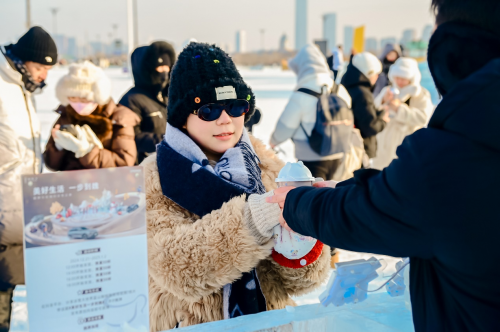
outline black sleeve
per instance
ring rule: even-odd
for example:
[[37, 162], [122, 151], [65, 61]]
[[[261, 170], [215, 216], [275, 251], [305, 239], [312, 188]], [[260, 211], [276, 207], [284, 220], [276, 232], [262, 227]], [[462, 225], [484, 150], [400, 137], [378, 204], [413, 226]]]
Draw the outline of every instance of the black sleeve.
[[[388, 255], [398, 257], [413, 257], [428, 258], [432, 257], [432, 230], [426, 220], [404, 216], [405, 211], [412, 211], [408, 206], [409, 201], [394, 193], [386, 181], [384, 172], [380, 172], [372, 170], [363, 170], [355, 172], [355, 178], [342, 183], [336, 189], [324, 188], [301, 187], [288, 192], [283, 214], [286, 221], [293, 230], [301, 234], [314, 237], [333, 247], [354, 251]], [[394, 211], [404, 211], [401, 213], [391, 213]]]
[[369, 91], [364, 91], [358, 88], [351, 93], [352, 101], [352, 108], [355, 120], [356, 126], [360, 131], [363, 138], [374, 136], [383, 130], [387, 123], [382, 119], [383, 115], [383, 112], [379, 112], [374, 105], [374, 99], [372, 95]]
[[148, 132], [141, 132], [139, 128], [139, 133], [135, 135], [135, 140], [138, 152], [141, 153], [141, 152], [146, 153], [152, 153], [156, 151], [156, 145], [161, 142], [162, 138], [160, 135], [154, 133]]
[[[156, 145], [161, 141], [162, 137], [154, 133], [148, 132], [142, 132], [141, 127], [141, 123], [140, 123], [134, 127], [135, 137], [135, 141], [138, 153], [152, 153], [156, 151]], [[126, 93], [122, 98], [119, 103], [124, 106], [128, 107], [130, 109], [136, 114], [138, 115], [142, 122], [143, 117], [142, 110], [140, 103], [138, 103], [134, 97], [134, 94]]]

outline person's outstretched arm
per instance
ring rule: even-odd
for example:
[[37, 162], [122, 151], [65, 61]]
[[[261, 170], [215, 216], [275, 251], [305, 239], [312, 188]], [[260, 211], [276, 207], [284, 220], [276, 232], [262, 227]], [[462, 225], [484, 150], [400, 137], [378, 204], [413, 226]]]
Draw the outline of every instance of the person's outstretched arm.
[[428, 221], [432, 218], [426, 218], [422, 204], [431, 189], [432, 181], [425, 183], [418, 177], [418, 164], [411, 159], [410, 163], [397, 160], [383, 171], [369, 170], [356, 171], [354, 178], [338, 184], [336, 188], [316, 188], [306, 187], [294, 189], [288, 193], [284, 206], [283, 217], [293, 230], [304, 235], [312, 236], [331, 246], [352, 251], [376, 253], [398, 257], [415, 257], [428, 258], [432, 256], [433, 236], [433, 226]]
[[[283, 112], [280, 117], [273, 133], [271, 136], [271, 140], [270, 144], [273, 146], [279, 145], [288, 139], [292, 138], [296, 131], [297, 130], [302, 130], [300, 126], [302, 119], [302, 110], [300, 102], [300, 98], [303, 93], [299, 92], [294, 92]], [[316, 98], [311, 96], [305, 96], [312, 98]]]

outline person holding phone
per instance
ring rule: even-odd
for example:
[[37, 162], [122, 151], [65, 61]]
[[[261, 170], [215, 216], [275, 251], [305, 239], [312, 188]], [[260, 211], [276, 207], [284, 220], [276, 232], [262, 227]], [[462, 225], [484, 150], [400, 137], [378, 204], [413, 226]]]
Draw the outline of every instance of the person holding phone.
[[137, 152], [134, 137], [134, 126], [139, 123], [139, 117], [129, 109], [121, 105], [116, 105], [111, 98], [111, 83], [102, 70], [91, 63], [87, 61], [80, 64], [74, 64], [69, 67], [69, 72], [59, 80], [56, 89], [56, 95], [61, 104], [56, 111], [60, 116], [51, 131], [51, 135], [43, 155], [46, 166], [53, 171], [60, 171], [103, 168], [125, 166], [133, 166], [136, 160]]

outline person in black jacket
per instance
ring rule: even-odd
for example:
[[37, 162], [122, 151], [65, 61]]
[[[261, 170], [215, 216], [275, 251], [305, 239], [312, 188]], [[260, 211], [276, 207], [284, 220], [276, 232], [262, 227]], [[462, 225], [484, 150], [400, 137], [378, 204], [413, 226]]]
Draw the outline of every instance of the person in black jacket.
[[352, 109], [354, 116], [354, 121], [355, 127], [359, 129], [364, 141], [365, 150], [369, 158], [373, 158], [376, 156], [377, 144], [376, 135], [384, 129], [389, 119], [387, 112], [377, 110], [374, 104], [374, 98], [372, 92], [373, 87], [378, 78], [378, 76], [382, 70], [382, 66], [379, 60], [373, 55], [367, 52], [363, 52], [353, 56], [351, 63], [349, 64], [346, 72], [342, 78], [341, 83], [348, 91], [352, 99]]
[[141, 121], [135, 128], [135, 139], [138, 152], [137, 163], [141, 163], [148, 154], [156, 151], [156, 146], [162, 139], [166, 129], [166, 122], [167, 110], [166, 112], [168, 86], [170, 75], [170, 71], [176, 60], [176, 54], [174, 48], [168, 43], [161, 41], [157, 41], [148, 46], [139, 47], [132, 53], [131, 58], [132, 68], [135, 84], [120, 100], [119, 104], [127, 107], [133, 111], [140, 117]]
[[[430, 41], [428, 56], [429, 68], [439, 91], [443, 97], [427, 127], [407, 137], [397, 151], [398, 158], [382, 171], [368, 169], [357, 171], [352, 179], [337, 184], [335, 188], [279, 188], [269, 202], [279, 202], [284, 206], [282, 222], [301, 234], [314, 237], [331, 246], [349, 250], [403, 257], [410, 257], [410, 291], [415, 331], [497, 331], [500, 314], [500, 267], [497, 262], [499, 257], [500, 211], [498, 207], [500, 182], [499, 168], [500, 160], [500, 116], [496, 91], [500, 91], [500, 26], [497, 22], [500, 4], [497, 0], [433, 0], [438, 26]], [[332, 182], [319, 186], [335, 186]]]

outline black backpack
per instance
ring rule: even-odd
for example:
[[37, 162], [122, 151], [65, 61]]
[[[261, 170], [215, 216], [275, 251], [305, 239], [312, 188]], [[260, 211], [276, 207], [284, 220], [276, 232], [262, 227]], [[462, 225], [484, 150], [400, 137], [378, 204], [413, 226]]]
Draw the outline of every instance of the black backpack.
[[337, 95], [338, 85], [335, 85], [333, 89], [329, 92], [325, 85], [320, 93], [304, 88], [297, 89], [297, 91], [311, 95], [318, 98], [315, 124], [310, 136], [307, 133], [301, 123], [301, 127], [308, 139], [309, 144], [313, 151], [323, 157], [343, 152], [349, 151], [351, 144], [352, 131], [354, 127], [354, 119], [352, 110], [347, 105], [345, 101]]

